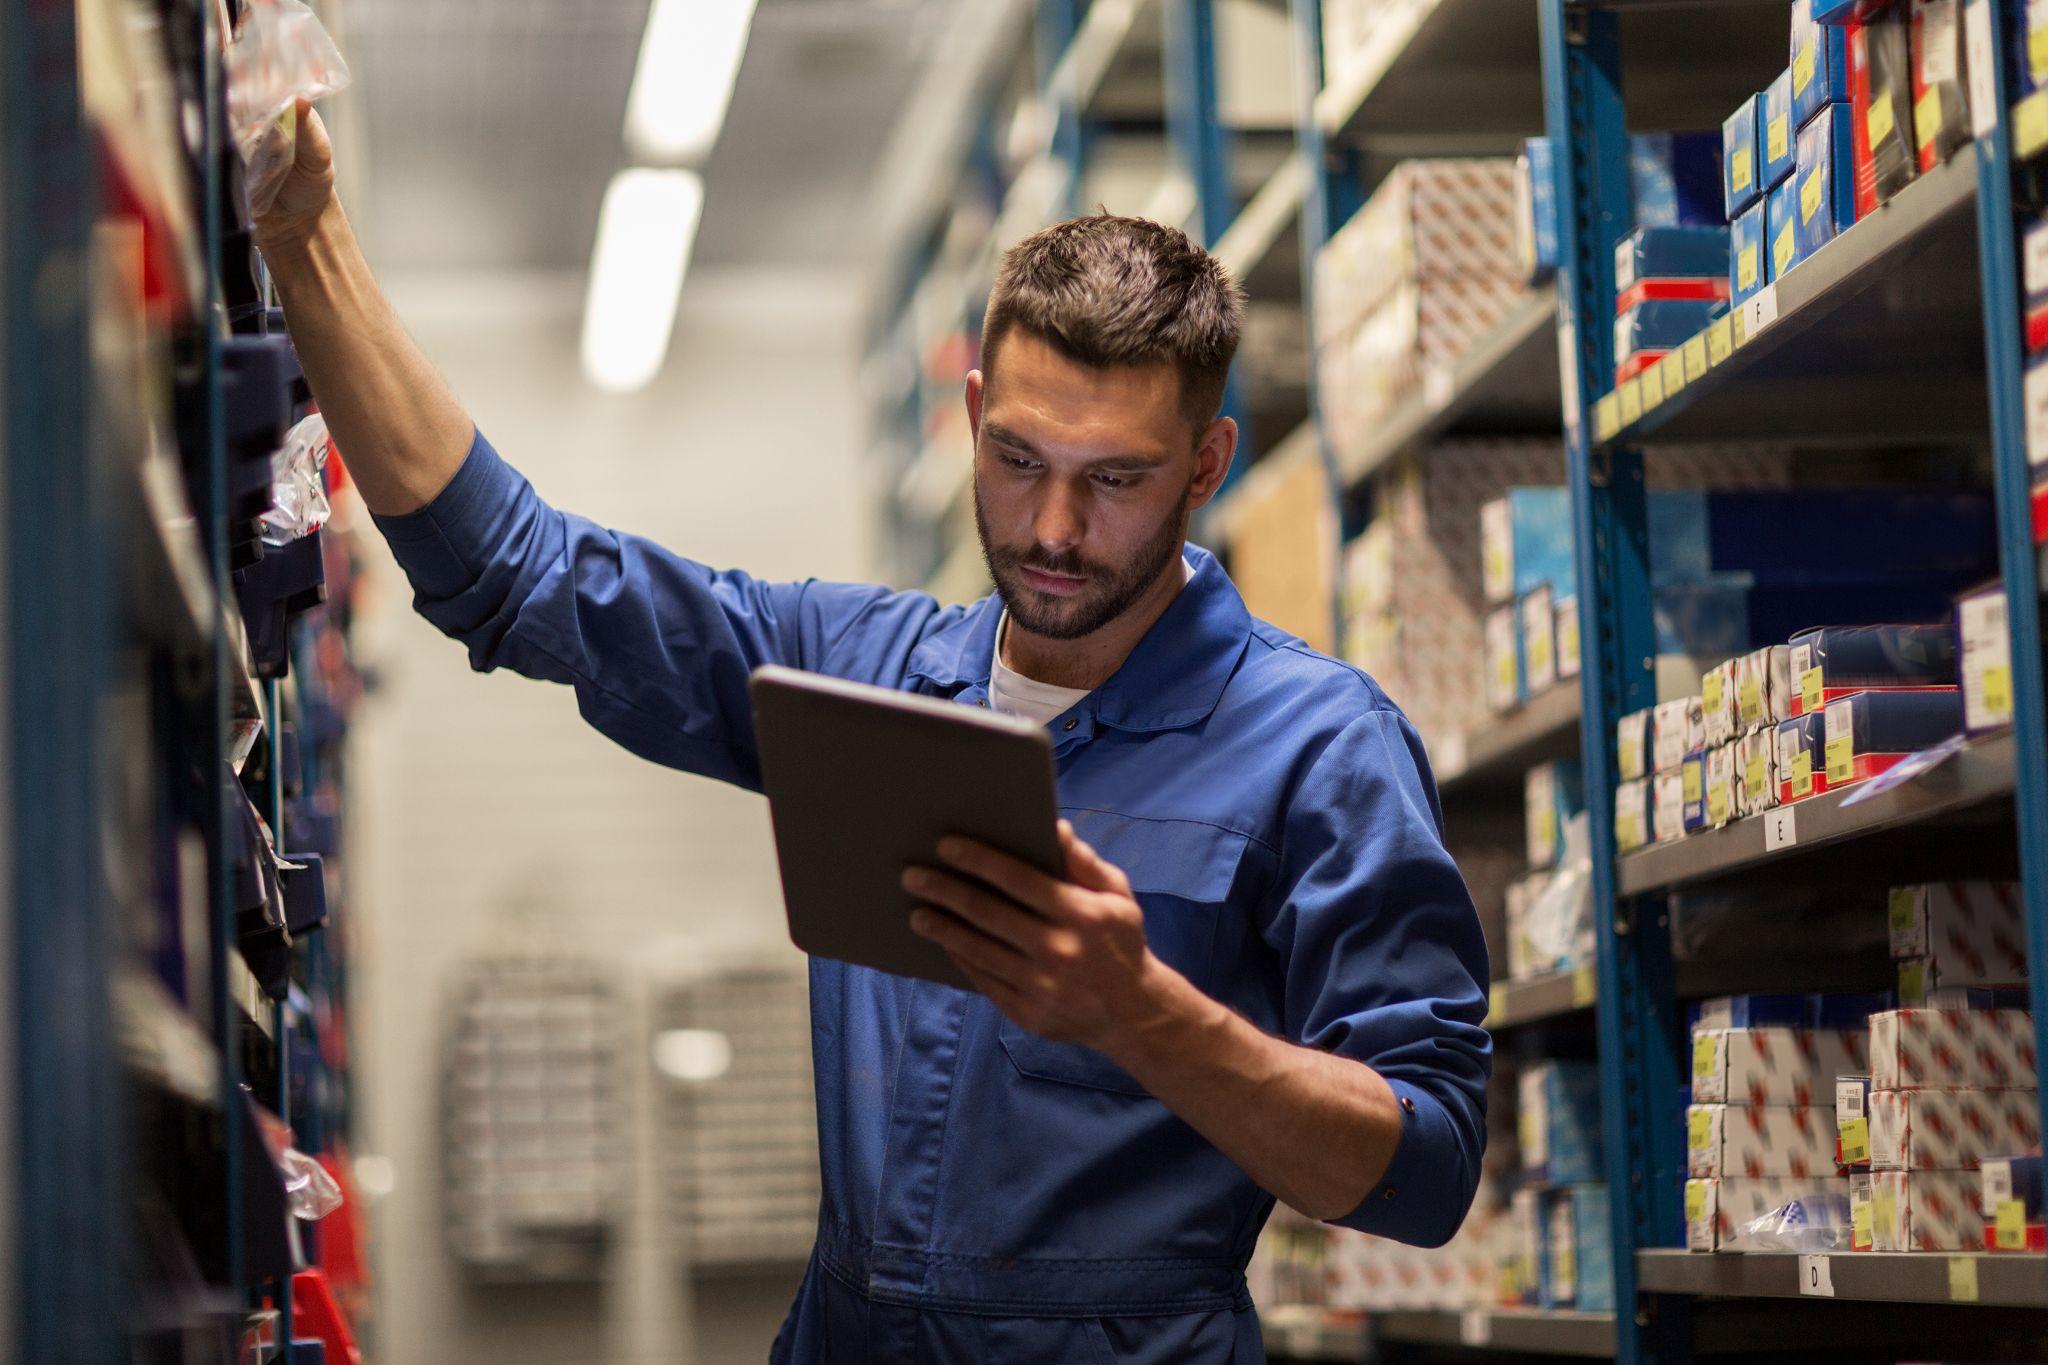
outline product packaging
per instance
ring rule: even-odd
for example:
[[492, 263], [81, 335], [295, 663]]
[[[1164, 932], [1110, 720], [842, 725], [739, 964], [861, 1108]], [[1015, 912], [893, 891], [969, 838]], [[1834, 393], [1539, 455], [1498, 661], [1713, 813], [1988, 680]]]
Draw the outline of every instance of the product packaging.
[[1835, 1090], [1835, 1116], [1838, 1147], [1838, 1160], [1846, 1167], [1868, 1169], [1871, 1162], [1870, 1103], [1870, 1079], [1868, 1075], [1837, 1076]]
[[1949, 1090], [1873, 1090], [1868, 1098], [1871, 1163], [1873, 1170], [1973, 1170], [1984, 1157], [2031, 1148], [2040, 1142], [2040, 1099], [2036, 1089], [1957, 1089]]
[[1642, 359], [1652, 356], [1660, 358], [1706, 328], [1709, 323], [1726, 311], [1726, 303], [1717, 299], [1657, 299], [1639, 303], [1618, 314], [1614, 323], [1614, 347], [1618, 368], [1639, 373]]
[[1709, 301], [1726, 298], [1725, 289], [1714, 287], [1727, 279], [1730, 247], [1728, 230], [1720, 226], [1684, 227], [1638, 227], [1615, 243], [1615, 283], [1618, 315], [1637, 302], [1653, 299]]
[[1959, 671], [1966, 733], [1975, 735], [2006, 727], [2012, 723], [2012, 660], [2006, 596], [2002, 583], [1995, 582], [1961, 597], [1957, 605], [1957, 630], [1959, 645]]
[[1739, 657], [1733, 661], [1735, 714], [1737, 730], [1744, 733], [1773, 727], [1791, 717], [1791, 681], [1788, 646], [1770, 645]]
[[1682, 828], [1687, 834], [1699, 831], [1707, 826], [1705, 795], [1705, 755], [1702, 750], [1686, 755], [1680, 769], [1682, 800]]
[[1943, 984], [1997, 986], [2024, 980], [2028, 969], [2020, 892], [2016, 884], [2003, 882], [1932, 883], [1891, 889], [1888, 904], [1891, 955], [1900, 959], [1937, 959], [1942, 965]]
[[1686, 807], [1682, 771], [1675, 769], [1658, 773], [1650, 779], [1652, 796], [1652, 836], [1655, 842], [1664, 843], [1682, 838], [1686, 832], [1684, 817]]
[[1746, 97], [1722, 124], [1725, 219], [1732, 224], [1760, 200], [1763, 190], [1760, 133], [1765, 121], [1763, 94]]
[[1799, 193], [1796, 176], [1790, 176], [1766, 193], [1762, 229], [1767, 249], [1766, 276], [1773, 283], [1783, 278], [1800, 261], [1798, 222]]
[[1739, 731], [1736, 714], [1735, 660], [1729, 659], [1709, 668], [1701, 676], [1701, 690], [1704, 743], [1709, 746], [1731, 742]]
[[1547, 136], [1525, 140], [1515, 163], [1514, 182], [1515, 206], [1515, 255], [1524, 277], [1532, 283], [1546, 279], [1556, 268], [1558, 250], [1551, 147]]
[[1962, 0], [1911, 0], [1911, 51], [1913, 71], [1914, 121], [1918, 168], [1929, 172], [1972, 139], [1965, 72]]
[[1519, 637], [1516, 607], [1510, 605], [1493, 609], [1486, 616], [1484, 637], [1487, 704], [1495, 713], [1513, 710], [1522, 698], [1519, 662]]
[[1739, 306], [1760, 290], [1769, 280], [1765, 226], [1766, 206], [1761, 196], [1731, 221], [1731, 302]]
[[1704, 772], [1704, 822], [1706, 828], [1721, 828], [1737, 816], [1737, 780], [1735, 770], [1735, 746], [1732, 742], [1714, 746], [1705, 751]]
[[1573, 592], [1558, 596], [1555, 605], [1555, 624], [1557, 659], [1557, 674], [1560, 679], [1571, 679], [1579, 676], [1582, 665], [1581, 637], [1577, 594]]
[[1687, 754], [1703, 747], [1705, 736], [1702, 699], [1695, 696], [1660, 703], [1654, 708], [1652, 726], [1652, 752], [1655, 771], [1662, 772], [1678, 768]]
[[1633, 781], [1644, 777], [1654, 770], [1650, 740], [1653, 709], [1647, 708], [1622, 716], [1617, 724], [1617, 759], [1620, 778], [1625, 781]]
[[1996, 1218], [2004, 1204], [2016, 1203], [2025, 1222], [2040, 1222], [2044, 1215], [2043, 1156], [2038, 1153], [2024, 1155], [1988, 1155], [1980, 1161], [1981, 1212], [1985, 1218]]
[[1518, 1078], [1518, 1129], [1523, 1171], [1553, 1186], [1595, 1182], [1603, 1177], [1598, 1070], [1588, 1062], [1548, 1060], [1526, 1068]]
[[1913, 83], [1909, 11], [1900, 0], [1894, 0], [1865, 10], [1859, 28], [1848, 34], [1852, 87], [1870, 150], [1877, 201], [1886, 202], [1918, 176], [1918, 154], [1913, 135]]
[[1766, 1027], [1695, 1030], [1692, 1040], [1692, 1082], [1694, 1103], [1809, 1106], [1824, 1103], [1838, 1075], [1862, 1072], [1869, 1048], [1868, 1036], [1863, 1032]]
[[1792, 717], [1810, 714], [1839, 698], [1874, 690], [1950, 689], [1957, 683], [1958, 647], [1953, 631], [1942, 625], [1823, 626], [1791, 637], [1788, 668], [1794, 689], [1789, 701]]
[[1777, 76], [1764, 91], [1760, 132], [1762, 151], [1760, 183], [1766, 191], [1784, 181], [1793, 172], [1795, 156], [1794, 137], [1797, 127], [1793, 119], [1791, 99], [1791, 73], [1789, 68]]
[[1778, 804], [1780, 786], [1777, 765], [1775, 730], [1761, 730], [1744, 734], [1735, 743], [1736, 813], [1740, 816], [1753, 816], [1773, 808]]
[[[1569, 1208], [1570, 1245], [1574, 1264], [1572, 1307], [1582, 1312], [1612, 1312], [1614, 1274], [1608, 1189], [1604, 1182], [1574, 1186], [1561, 1193]], [[1553, 1247], [1553, 1261], [1559, 1250]]]
[[1694, 1104], [1687, 1109], [1688, 1175], [1695, 1177], [1804, 1177], [1836, 1175], [1836, 1133], [1835, 1112], [1824, 1107], [1748, 1106], [1722, 1104]]
[[1569, 490], [1563, 487], [1516, 487], [1480, 508], [1482, 586], [1489, 604], [1512, 603], [1538, 586], [1566, 587], [1573, 582], [1573, 532]]
[[1548, 954], [1538, 946], [1538, 926], [1535, 921], [1534, 907], [1541, 903], [1552, 879], [1550, 872], [1534, 871], [1509, 883], [1504, 892], [1504, 913], [1508, 952], [1508, 977], [1514, 980], [1522, 980], [1555, 968], [1554, 954]]
[[1962, 732], [1962, 701], [1959, 689], [1951, 689], [1867, 691], [1841, 697], [1827, 704], [1824, 715], [1824, 760], [1830, 790], [1875, 777], [1915, 754]]
[[1852, 1236], [1850, 1247], [1852, 1251], [1873, 1251], [1873, 1211], [1871, 1199], [1871, 1175], [1866, 1169], [1849, 1174]]
[[1778, 804], [1786, 805], [1825, 793], [1828, 789], [1824, 741], [1824, 715], [1810, 713], [1781, 723], [1775, 732], [1776, 774], [1778, 784]]
[[1874, 1171], [1870, 1173], [1874, 1251], [1973, 1251], [1981, 1248], [1980, 1180], [1976, 1172], [1954, 1170]]
[[1536, 869], [1548, 868], [1556, 864], [1564, 846], [1564, 833], [1567, 821], [1586, 808], [1580, 762], [1575, 759], [1558, 759], [1531, 767], [1525, 775], [1525, 840], [1529, 867]]
[[1853, 151], [1852, 144], [1853, 112], [1849, 105], [1829, 105], [1800, 130], [1796, 140], [1798, 197], [1795, 234], [1797, 255], [1802, 261], [1855, 222]]
[[[2025, 1088], [2037, 1085], [2033, 1031], [2030, 1014], [2018, 1009], [1964, 1010], [1903, 1009], [1873, 1014], [1870, 1019], [1870, 1073], [1873, 1091], [1962, 1088]], [[1861, 1069], [1844, 1066], [1844, 1073]]]
[[1845, 1177], [1831, 1176], [1812, 1178], [1733, 1177], [1688, 1179], [1684, 1190], [1688, 1249], [1696, 1251], [1760, 1251], [1785, 1249], [1777, 1243], [1761, 1243], [1749, 1229], [1756, 1221], [1795, 1202], [1812, 1210], [1809, 1221], [1824, 1227], [1847, 1222], [1849, 1183]]
[[1615, 797], [1615, 835], [1618, 852], [1626, 852], [1650, 843], [1653, 828], [1651, 809], [1651, 780], [1640, 778], [1617, 783]]
[[1790, 62], [1793, 122], [1803, 128], [1822, 107], [1830, 103], [1847, 104], [1850, 99], [1845, 35], [1842, 28], [1824, 25], [1814, 18], [1812, 0], [1793, 0], [1791, 20], [1791, 58]]
[[1718, 228], [1723, 223], [1721, 139], [1714, 131], [1689, 131], [1683, 132], [1630, 134], [1628, 148], [1633, 221], [1638, 226], [1702, 226]]
[[1558, 679], [1558, 644], [1552, 587], [1545, 583], [1522, 596], [1516, 605], [1519, 666], [1522, 699], [1540, 694], [1555, 685]]

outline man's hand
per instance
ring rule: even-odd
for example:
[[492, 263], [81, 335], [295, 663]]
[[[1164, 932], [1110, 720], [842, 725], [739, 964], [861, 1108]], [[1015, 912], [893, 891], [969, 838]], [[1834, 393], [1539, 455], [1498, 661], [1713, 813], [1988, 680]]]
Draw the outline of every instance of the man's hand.
[[[252, 227], [257, 246], [268, 254], [303, 241], [335, 200], [333, 147], [319, 116], [308, 102], [300, 101], [296, 108], [296, 146], [291, 152], [292, 164], [270, 205], [258, 215]], [[282, 141], [283, 131], [273, 128], [265, 135]]]
[[1058, 831], [1066, 861], [1066, 880], [1057, 879], [988, 846], [959, 838], [943, 840], [938, 851], [943, 869], [913, 868], [904, 873], [904, 888], [927, 903], [912, 912], [912, 929], [942, 946], [973, 984], [1019, 1027], [1054, 1041], [1096, 1045], [1131, 1034], [1158, 1014], [1158, 990], [1173, 973], [1147, 947], [1142, 912], [1122, 871], [1102, 858], [1062, 820]]

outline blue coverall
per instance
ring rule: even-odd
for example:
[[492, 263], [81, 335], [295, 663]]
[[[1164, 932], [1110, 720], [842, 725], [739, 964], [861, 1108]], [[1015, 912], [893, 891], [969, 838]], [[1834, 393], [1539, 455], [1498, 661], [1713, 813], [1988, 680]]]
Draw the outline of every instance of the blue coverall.
[[[1191, 546], [1192, 580], [1110, 680], [1052, 723], [1062, 815], [1133, 883], [1155, 954], [1270, 1033], [1372, 1065], [1390, 1082], [1405, 1118], [1392, 1166], [1341, 1224], [1410, 1243], [1439, 1245], [1458, 1227], [1474, 1193], [1484, 1136], [1486, 954], [1470, 898], [1443, 844], [1435, 790], [1417, 734], [1370, 678], [1254, 618], [1215, 558]], [[1274, 1198], [1101, 1053], [1025, 1033], [979, 995], [815, 958], [810, 970], [823, 1198], [815, 1252], [771, 1358], [777, 1362], [1256, 1363], [1265, 1359], [1243, 1271]], [[657, 762], [758, 790], [759, 773], [746, 685], [755, 666], [773, 663], [985, 705], [1000, 604], [943, 607], [925, 594], [825, 583], [769, 584], [711, 569], [552, 508], [478, 436], [460, 472], [427, 508], [379, 521], [429, 621], [467, 646], [473, 664], [572, 685], [585, 719], [629, 750]]]

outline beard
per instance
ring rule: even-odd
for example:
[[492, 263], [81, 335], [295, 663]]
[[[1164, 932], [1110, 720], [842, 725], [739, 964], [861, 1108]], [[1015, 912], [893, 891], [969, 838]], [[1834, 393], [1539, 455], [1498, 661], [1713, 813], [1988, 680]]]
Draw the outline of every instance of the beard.
[[[1055, 641], [1085, 638], [1124, 614], [1149, 590], [1182, 548], [1190, 516], [1185, 495], [1176, 500], [1175, 508], [1122, 567], [1095, 564], [1072, 552], [1055, 554], [1034, 546], [1021, 550], [998, 546], [992, 541], [978, 483], [974, 490], [974, 510], [983, 556], [1001, 602], [1017, 625], [1032, 634]], [[1020, 571], [1027, 567], [1058, 574], [1084, 577], [1086, 586], [1072, 597], [1055, 597], [1032, 588]]]

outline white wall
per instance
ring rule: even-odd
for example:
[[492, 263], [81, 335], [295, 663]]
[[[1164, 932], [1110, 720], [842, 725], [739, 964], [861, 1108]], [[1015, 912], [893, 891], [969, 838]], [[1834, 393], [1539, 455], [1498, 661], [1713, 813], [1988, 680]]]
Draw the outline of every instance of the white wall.
[[[661, 1241], [661, 1214], [648, 1159], [647, 1066], [634, 1055], [637, 1160], [623, 1239], [602, 1289], [479, 1291], [465, 1287], [441, 1243], [437, 1112], [441, 990], [463, 959], [524, 942], [605, 958], [637, 1012], [664, 972], [718, 952], [787, 949], [765, 806], [756, 798], [637, 760], [584, 726], [566, 689], [503, 675], [473, 675], [461, 650], [410, 612], [405, 584], [376, 541], [379, 609], [364, 624], [365, 655], [381, 677], [353, 751], [349, 906], [355, 923], [358, 1150], [393, 1162], [394, 1188], [373, 1205], [380, 1361], [528, 1365], [762, 1361], [795, 1282], [795, 1272], [716, 1282], [696, 1293]], [[749, 276], [691, 281], [667, 371], [646, 394], [621, 400], [588, 390], [575, 368], [581, 279], [448, 279], [388, 282], [402, 315], [498, 448], [555, 504], [649, 536], [695, 558], [775, 577], [861, 577], [867, 562], [851, 280]]]

